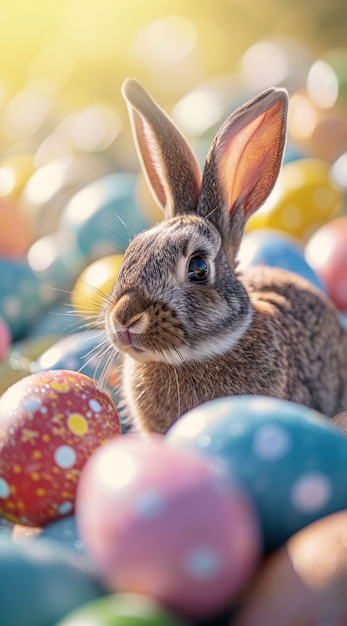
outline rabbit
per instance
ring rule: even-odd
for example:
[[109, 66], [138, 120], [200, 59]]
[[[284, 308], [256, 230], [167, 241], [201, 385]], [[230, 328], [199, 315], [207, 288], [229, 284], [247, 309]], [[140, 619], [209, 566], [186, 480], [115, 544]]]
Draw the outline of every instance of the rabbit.
[[164, 433], [187, 411], [207, 401], [224, 396], [255, 394], [289, 400], [311, 407], [330, 417], [347, 409], [347, 337], [332, 302], [306, 279], [282, 269], [257, 267], [242, 274], [238, 271], [237, 255], [247, 220], [264, 202], [273, 188], [281, 168], [286, 138], [288, 95], [284, 88], [269, 88], [233, 112], [220, 127], [210, 147], [202, 176], [195, 157], [188, 143], [170, 118], [135, 79], [129, 78], [124, 82], [122, 90], [128, 109], [135, 144], [141, 166], [154, 199], [164, 212], [164, 220], [134, 237], [127, 247], [121, 267], [103, 313], [105, 331], [110, 344], [122, 354], [121, 377], [121, 393], [124, 411], [136, 433]]

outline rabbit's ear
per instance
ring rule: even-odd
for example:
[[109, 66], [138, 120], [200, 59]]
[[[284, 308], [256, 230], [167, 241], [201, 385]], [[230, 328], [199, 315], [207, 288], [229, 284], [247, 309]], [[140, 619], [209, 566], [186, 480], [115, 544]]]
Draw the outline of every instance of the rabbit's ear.
[[229, 244], [232, 249], [231, 257], [235, 257], [242, 237], [245, 224], [249, 216], [262, 205], [270, 193], [277, 179], [281, 166], [286, 137], [286, 124], [288, 101], [287, 92], [283, 89], [270, 88], [238, 109], [228, 117], [215, 136], [210, 149], [204, 171], [198, 210], [200, 215], [207, 217], [216, 224], [222, 235], [229, 239]]
[[175, 215], [196, 211], [200, 191], [201, 175], [197, 161], [190, 147], [175, 125], [166, 114], [135, 79], [127, 79], [122, 85], [122, 92], [127, 104], [134, 140], [140, 163], [149, 187], [156, 202], [164, 212], [166, 219]]

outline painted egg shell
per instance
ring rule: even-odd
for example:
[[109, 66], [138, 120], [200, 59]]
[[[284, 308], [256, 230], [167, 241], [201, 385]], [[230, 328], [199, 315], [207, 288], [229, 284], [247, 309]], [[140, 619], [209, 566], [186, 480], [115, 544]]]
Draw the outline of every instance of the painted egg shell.
[[74, 515], [71, 515], [57, 520], [48, 524], [44, 527], [36, 538], [36, 540], [49, 539], [64, 545], [65, 547], [70, 549], [80, 555], [85, 555], [84, 545], [80, 538], [77, 527], [76, 519]]
[[315, 159], [301, 159], [284, 165], [274, 189], [265, 203], [251, 218], [248, 223], [247, 230], [253, 230], [257, 228], [274, 228], [288, 233], [302, 240], [306, 240], [314, 230], [330, 219], [340, 214], [343, 206], [344, 194], [342, 189], [334, 183], [330, 175], [330, 165], [323, 160]]
[[137, 206], [136, 195], [136, 175], [128, 171], [109, 175], [91, 183], [74, 195], [65, 207], [62, 213], [60, 223], [61, 228], [75, 234], [77, 243], [84, 254], [93, 259], [112, 254], [117, 250], [120, 252], [124, 251], [132, 237], [149, 226], [149, 222], [139, 210]]
[[0, 317], [0, 363], [6, 360], [9, 352], [11, 341], [11, 337], [10, 330], [6, 322]]
[[119, 385], [120, 385], [118, 368], [119, 364], [116, 353], [113, 363], [110, 360], [110, 354], [106, 343], [106, 337], [98, 330], [92, 330], [76, 333], [62, 338], [52, 344], [37, 360], [32, 366], [35, 371], [57, 369], [67, 369], [75, 371], [81, 371], [86, 375], [102, 382], [113, 401], [117, 404], [119, 400]]
[[300, 626], [328, 625], [343, 626], [347, 623], [347, 549], [346, 542], [347, 510], [326, 517], [308, 526], [293, 536], [282, 549], [271, 555], [260, 570], [249, 592], [242, 599], [243, 607], [232, 623], [235, 626]]
[[120, 433], [120, 424], [116, 409], [110, 398], [93, 380], [79, 373], [66, 370], [51, 370], [30, 375], [11, 386], [0, 398], [0, 428], [2, 443], [0, 454], [0, 513], [11, 520], [30, 526], [40, 526], [73, 512], [77, 482], [82, 468], [86, 460], [97, 447]]
[[190, 626], [187, 622], [175, 617], [150, 598], [139, 594], [122, 593], [115, 595], [111, 594], [91, 601], [69, 614], [55, 626], [80, 626], [84, 625], [97, 626]]
[[47, 302], [52, 302], [62, 299], [61, 289], [70, 290], [74, 282], [81, 271], [85, 267], [87, 260], [85, 256], [79, 249], [73, 237], [66, 232], [55, 231], [38, 239], [31, 245], [27, 257], [29, 266], [37, 273], [44, 287]]
[[235, 476], [251, 497], [260, 517], [266, 550], [274, 550], [298, 530], [319, 518], [347, 507], [347, 495], [345, 486], [347, 477], [347, 441], [329, 422], [324, 416], [304, 406], [287, 401], [257, 396], [239, 396], [211, 401], [191, 411], [181, 418], [167, 433], [167, 441], [171, 446], [196, 450], [214, 454], [226, 460], [231, 476]]
[[50, 162], [37, 169], [27, 182], [19, 198], [21, 209], [29, 221], [35, 240], [56, 230], [62, 212], [66, 204], [75, 193], [92, 181], [104, 175], [110, 171], [110, 165], [99, 156], [71, 155]]
[[82, 559], [69, 550], [50, 540], [47, 539], [33, 542], [13, 543], [4, 539], [0, 543], [0, 573], [1, 585], [0, 589], [1, 621], [2, 626], [51, 626], [61, 619], [69, 612], [84, 604], [105, 594], [104, 589]]
[[44, 296], [44, 292], [42, 284], [38, 276], [29, 266], [26, 262], [8, 258], [0, 258], [0, 315], [8, 325], [12, 336], [13, 340], [19, 339], [25, 334], [26, 330], [46, 304]]
[[34, 159], [32, 154], [16, 154], [1, 161], [0, 164], [0, 197], [7, 197], [16, 198], [24, 186], [27, 181], [34, 172]]
[[329, 222], [316, 231], [309, 240], [305, 248], [305, 258], [321, 279], [325, 286], [328, 294], [339, 310], [347, 310], [347, 216], [343, 216]]
[[325, 291], [323, 283], [306, 261], [304, 255], [304, 251], [299, 241], [288, 235], [272, 229], [256, 229], [258, 230], [246, 234], [241, 244], [238, 256], [239, 265], [239, 269], [243, 271], [250, 267], [258, 265], [264, 265], [282, 268], [296, 273], [304, 277], [321, 290]]
[[0, 198], [0, 256], [4, 257], [19, 258], [25, 255], [31, 243], [32, 238], [27, 220], [19, 211], [15, 203], [9, 199]]
[[208, 460], [191, 452], [171, 449], [164, 445], [162, 436], [151, 434], [142, 440], [126, 434], [98, 449], [91, 457], [81, 473], [76, 500], [77, 521], [86, 550], [94, 560], [102, 576], [111, 589], [146, 594], [181, 616], [198, 618], [210, 616], [227, 606], [248, 581], [258, 561], [260, 550], [258, 522], [247, 496], [238, 486], [229, 484], [223, 463]]
[[88, 317], [100, 312], [104, 306], [107, 297], [110, 293], [121, 265], [124, 256], [120, 254], [114, 254], [96, 260], [87, 266], [78, 277], [72, 290], [71, 299], [73, 305], [77, 312]]

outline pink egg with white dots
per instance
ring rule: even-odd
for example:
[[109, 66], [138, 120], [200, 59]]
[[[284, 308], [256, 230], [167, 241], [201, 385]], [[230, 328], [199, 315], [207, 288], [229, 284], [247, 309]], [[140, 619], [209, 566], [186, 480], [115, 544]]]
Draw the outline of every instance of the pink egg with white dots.
[[150, 435], [143, 439], [130, 435], [124, 435], [99, 449], [90, 458], [82, 471], [77, 492], [76, 507], [77, 523], [86, 549], [94, 560], [104, 580], [111, 590], [142, 593], [151, 597], [183, 617], [197, 619], [211, 616], [227, 608], [235, 597], [245, 586], [254, 572], [261, 550], [258, 520], [246, 493], [228, 479], [223, 463], [186, 451], [168, 448], [160, 435]]
[[305, 253], [306, 260], [320, 278], [325, 286], [329, 296], [340, 311], [347, 311], [347, 215], [330, 221], [321, 227], [314, 233], [306, 244]]
[[13, 384], [0, 398], [0, 515], [14, 522], [30, 526], [41, 526], [74, 512], [76, 489], [81, 470], [85, 462], [97, 447], [120, 434], [120, 422], [115, 406], [106, 392], [92, 379], [82, 374], [67, 370], [50, 370], [30, 375]]

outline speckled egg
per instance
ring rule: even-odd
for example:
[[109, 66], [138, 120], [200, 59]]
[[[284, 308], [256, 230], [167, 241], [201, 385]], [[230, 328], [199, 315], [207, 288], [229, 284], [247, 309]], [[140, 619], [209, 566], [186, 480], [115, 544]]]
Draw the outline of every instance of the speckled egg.
[[134, 626], [191, 626], [187, 622], [180, 619], [167, 611], [152, 599], [143, 595], [137, 594], [111, 594], [104, 597], [91, 601], [69, 614], [55, 626]]
[[238, 255], [239, 267], [240, 271], [248, 270], [247, 268], [259, 265], [264, 265], [283, 268], [300, 275], [308, 280], [314, 285], [325, 292], [324, 284], [305, 259], [303, 247], [299, 241], [285, 233], [272, 229], [258, 229], [245, 235], [242, 241]]
[[324, 225], [313, 234], [307, 243], [305, 249], [305, 257], [308, 262], [316, 272], [324, 284], [327, 292], [329, 296], [340, 311], [347, 311], [347, 215], [331, 221]]
[[226, 461], [231, 475], [236, 478], [252, 498], [261, 520], [265, 549], [270, 551], [280, 546], [293, 534], [313, 521], [347, 507], [346, 481], [347, 477], [347, 440], [325, 417], [311, 409], [292, 402], [259, 396], [238, 396], [211, 401], [187, 413], [168, 432], [166, 438], [170, 446], [213, 454]]
[[136, 197], [136, 175], [130, 172], [121, 172], [103, 177], [89, 184], [72, 197], [63, 210], [59, 224], [61, 229], [74, 233], [78, 245], [82, 252], [92, 259], [96, 259], [117, 252], [123, 252], [127, 246], [129, 241], [134, 235], [151, 225], [138, 208]]
[[206, 618], [227, 607], [248, 581], [258, 562], [260, 547], [258, 522], [248, 497], [236, 484], [229, 482], [223, 462], [211, 460], [190, 451], [169, 449], [160, 435], [149, 435], [144, 439], [125, 434], [97, 450], [85, 465], [79, 481], [76, 504], [77, 521], [83, 542], [108, 586], [113, 590], [142, 593], [151, 597], [179, 615], [191, 618]]
[[343, 626], [347, 623], [347, 547], [346, 542], [347, 510], [323, 518], [308, 526], [290, 538], [284, 547], [272, 555], [260, 569], [249, 591], [242, 600], [242, 607], [232, 622], [232, 626], [316, 626], [324, 625]]
[[38, 276], [29, 266], [25, 261], [7, 258], [0, 258], [0, 315], [8, 325], [13, 339], [14, 340], [21, 338], [40, 311], [42, 311], [46, 303], [44, 289], [42, 284]]
[[3, 538], [0, 543], [0, 590], [1, 622], [2, 626], [51, 626], [61, 619], [69, 612], [84, 604], [105, 594], [105, 590], [87, 565], [76, 555], [71, 551], [48, 539], [32, 542], [13, 543]]
[[2, 444], [0, 452], [0, 513], [12, 521], [31, 526], [43, 525], [73, 512], [77, 482], [84, 463], [94, 450], [106, 441], [120, 434], [120, 424], [117, 412], [110, 398], [93, 380], [82, 374], [66, 370], [51, 370], [30, 375], [13, 384], [0, 398], [0, 429]]
[[341, 213], [344, 201], [344, 193], [341, 187], [334, 182], [330, 174], [330, 163], [320, 159], [308, 158], [291, 162], [284, 165], [274, 189], [265, 203], [250, 219], [247, 227], [247, 231], [259, 228], [274, 228], [288, 233], [305, 242], [315, 229]]

